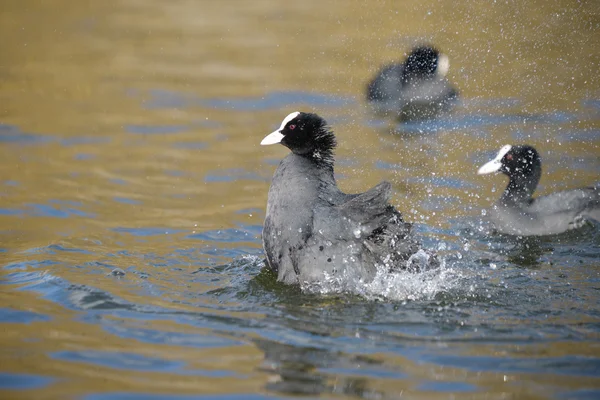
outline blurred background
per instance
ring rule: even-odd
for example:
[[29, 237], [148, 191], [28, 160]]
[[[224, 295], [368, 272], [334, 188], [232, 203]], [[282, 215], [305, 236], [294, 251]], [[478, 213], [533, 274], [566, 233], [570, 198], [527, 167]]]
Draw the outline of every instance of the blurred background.
[[[479, 177], [474, 172], [505, 144], [530, 143], [540, 150], [544, 168], [539, 194], [595, 184], [600, 176], [600, 3], [593, 1], [353, 1], [195, 0], [27, 1], [3, 0], [0, 6], [0, 320], [0, 393], [2, 398], [141, 398], [212, 395], [222, 398], [282, 398], [291, 394], [343, 398], [521, 398], [598, 398], [600, 383], [600, 317], [598, 286], [600, 239], [596, 225], [576, 237], [508, 243], [477, 236], [477, 221], [505, 187], [503, 176]], [[288, 150], [281, 146], [261, 147], [259, 141], [295, 110], [317, 112], [331, 124], [339, 140], [336, 172], [343, 191], [362, 192], [385, 178], [394, 184], [393, 203], [415, 224], [425, 243], [447, 258], [442, 276], [387, 280], [359, 296], [301, 294], [262, 275], [261, 229], [271, 175]], [[372, 116], [365, 104], [365, 86], [384, 64], [402, 60], [414, 45], [431, 42], [450, 57], [449, 79], [460, 90], [460, 102], [450, 115], [437, 120], [404, 124]]]

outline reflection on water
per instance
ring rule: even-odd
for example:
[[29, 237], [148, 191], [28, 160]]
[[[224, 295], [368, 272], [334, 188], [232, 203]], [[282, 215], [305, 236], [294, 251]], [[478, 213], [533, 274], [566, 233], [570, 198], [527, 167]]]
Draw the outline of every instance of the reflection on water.
[[[478, 4], [469, 1], [436, 3], [379, 1], [236, 2], [235, 8], [209, 1], [38, 2], [28, 5], [10, 0], [0, 9], [0, 156], [0, 281], [1, 398], [196, 398], [201, 395], [231, 399], [269, 399], [295, 395], [349, 398], [596, 398], [600, 396], [599, 307], [600, 226], [592, 222], [576, 232], [544, 238], [519, 239], [492, 234], [481, 212], [496, 200], [506, 181], [476, 176], [476, 169], [506, 143], [532, 143], [542, 154], [544, 173], [538, 193], [595, 184], [600, 180], [600, 113], [596, 3], [566, 1]], [[354, 287], [352, 293], [314, 294], [279, 284], [264, 267], [260, 236], [270, 178], [285, 148], [261, 148], [258, 143], [289, 111], [318, 111], [333, 127], [339, 139], [336, 173], [343, 191], [358, 193], [386, 178], [394, 184], [394, 203], [415, 226], [425, 245], [439, 253], [445, 264], [436, 274], [380, 275], [371, 285]], [[434, 42], [451, 57], [450, 78], [460, 90], [461, 100], [450, 115], [442, 119], [398, 125], [369, 113], [363, 101], [365, 85], [381, 65], [401, 59], [416, 42]]]

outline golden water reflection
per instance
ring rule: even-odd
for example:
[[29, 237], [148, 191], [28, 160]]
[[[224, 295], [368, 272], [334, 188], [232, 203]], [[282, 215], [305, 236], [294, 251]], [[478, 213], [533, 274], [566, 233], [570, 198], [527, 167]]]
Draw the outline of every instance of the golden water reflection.
[[[597, 2], [541, 1], [495, 3], [467, 1], [356, 1], [352, 0], [285, 2], [263, 0], [249, 1], [29, 1], [5, 0], [0, 8], [0, 124], [34, 136], [33, 143], [0, 143], [1, 180], [18, 183], [1, 187], [0, 208], [7, 210], [32, 210], [39, 204], [52, 208], [55, 201], [72, 202], [72, 211], [63, 219], [43, 212], [21, 215], [0, 212], [1, 264], [22, 263], [19, 268], [1, 270], [4, 288], [0, 293], [3, 306], [50, 317], [28, 323], [3, 323], [0, 336], [3, 371], [55, 377], [50, 385], [23, 391], [4, 391], [3, 398], [69, 398], [92, 393], [125, 392], [178, 394], [261, 393], [282, 380], [281, 369], [269, 370], [268, 353], [253, 340], [155, 317], [146, 321], [115, 315], [126, 327], [132, 324], [159, 331], [221, 337], [236, 344], [203, 347], [148, 342], [111, 333], [102, 326], [105, 315], [92, 324], [86, 310], [64, 308], [55, 298], [78, 295], [59, 285], [48, 295], [54, 276], [76, 285], [96, 286], [128, 303], [258, 322], [265, 314], [232, 310], [206, 299], [203, 304], [185, 304], [186, 296], [165, 298], [148, 295], [155, 288], [171, 293], [205, 293], [216, 288], [204, 283], [182, 281], [177, 270], [167, 269], [159, 273], [144, 261], [144, 253], [164, 258], [177, 249], [199, 246], [188, 234], [262, 223], [262, 213], [242, 210], [263, 210], [273, 165], [264, 162], [284, 157], [285, 149], [261, 149], [257, 142], [290, 110], [285, 107], [249, 107], [236, 110], [209, 106], [197, 99], [260, 99], [274, 92], [296, 91], [329, 94], [349, 101], [338, 107], [324, 105], [318, 112], [332, 121], [340, 140], [339, 159], [356, 159], [365, 169], [342, 163], [340, 184], [346, 191], [361, 191], [385, 178], [394, 182], [398, 208], [429, 215], [428, 224], [447, 228], [449, 219], [462, 216], [466, 203], [476, 212], [490, 203], [504, 181], [464, 176], [475, 172], [474, 155], [495, 150], [512, 138], [519, 124], [482, 127], [487, 139], [474, 141], [471, 131], [440, 131], [433, 142], [414, 136], [395, 136], [360, 122], [369, 119], [362, 100], [365, 83], [382, 64], [396, 60], [414, 43], [430, 40], [451, 56], [450, 76], [467, 102], [518, 98], [517, 112], [526, 117], [558, 111], [578, 116], [557, 126], [579, 132], [600, 129], [598, 111], [584, 104], [600, 94], [598, 29], [600, 10]], [[338, 382], [335, 374], [310, 369], [307, 373], [323, 377], [321, 384], [339, 395], [402, 394], [416, 398], [447, 398], [448, 391], [436, 393], [422, 389], [418, 382], [434, 380], [470, 384], [478, 391], [458, 392], [462, 398], [547, 398], [555, 386], [564, 390], [600, 386], [598, 377], [485, 372], [418, 362], [393, 354], [373, 354], [377, 362], [404, 370], [405, 378]], [[595, 168], [571, 170], [567, 168], [548, 169], [542, 180], [543, 190], [552, 190], [556, 181], [573, 187], [596, 183], [600, 142], [554, 141], [555, 125], [542, 123], [531, 130], [533, 143], [547, 154], [561, 154], [593, 160]], [[92, 350], [99, 353], [132, 353], [184, 365], [189, 375], [162, 370], [118, 369], [96, 363], [68, 361], [57, 354]], [[422, 206], [431, 193], [411, 177], [432, 175], [472, 181], [477, 189], [434, 187], [433, 196], [452, 195], [458, 200], [442, 213], [432, 214]], [[573, 340], [524, 355], [520, 346], [503, 346], [504, 357], [583, 355], [599, 356], [597, 349]], [[81, 267], [98, 262], [125, 268], [135, 266], [140, 275], [129, 274], [121, 280]], [[179, 231], [169, 239], [151, 235], [143, 240], [114, 229], [132, 227]], [[493, 345], [479, 344], [452, 349], [466, 355], [497, 355]], [[43, 290], [18, 290], [27, 283], [10, 283], [20, 274], [30, 273]], [[87, 251], [50, 254], [41, 250], [52, 244]], [[258, 177], [227, 180], [227, 174], [248, 170]], [[183, 258], [179, 269], [188, 275], [199, 267]], [[373, 168], [376, 161], [404, 167], [395, 169]], [[175, 105], [153, 107], [158, 97]], [[37, 265], [50, 257], [61, 265]], [[248, 240], [248, 247], [258, 248], [257, 241]], [[362, 385], [364, 392], [347, 389]]]

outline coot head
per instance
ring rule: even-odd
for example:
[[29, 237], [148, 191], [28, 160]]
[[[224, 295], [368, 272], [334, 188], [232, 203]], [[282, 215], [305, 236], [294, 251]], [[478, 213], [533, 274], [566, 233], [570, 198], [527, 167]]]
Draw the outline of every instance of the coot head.
[[336, 145], [335, 137], [325, 120], [316, 114], [300, 112], [293, 112], [284, 118], [279, 128], [267, 136], [261, 141], [261, 145], [269, 145], [279, 143], [287, 147], [295, 154], [309, 158], [321, 163], [333, 164], [333, 151]]
[[436, 76], [443, 77], [447, 74], [449, 67], [449, 60], [447, 56], [431, 46], [420, 46], [413, 49], [406, 59], [402, 75], [402, 81], [407, 84], [413, 80], [429, 78]]
[[541, 177], [541, 159], [536, 149], [528, 145], [516, 145], [518, 146], [505, 145], [500, 150], [495, 158], [479, 168], [478, 175], [487, 174], [495, 172], [500, 172], [508, 176], [510, 180], [503, 198], [522, 201], [530, 199]]
[[532, 146], [524, 145], [517, 146], [505, 145], [500, 150], [496, 157], [492, 160], [484, 165], [478, 170], [478, 174], [487, 174], [498, 171], [503, 173], [510, 177], [513, 176], [523, 176], [525, 177], [534, 175], [536, 171], [541, 170], [541, 160], [537, 151]]

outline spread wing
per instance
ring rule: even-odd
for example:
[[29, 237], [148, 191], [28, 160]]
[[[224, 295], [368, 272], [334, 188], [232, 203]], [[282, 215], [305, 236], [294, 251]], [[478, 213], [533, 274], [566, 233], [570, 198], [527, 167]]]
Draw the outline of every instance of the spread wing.
[[395, 214], [400, 215], [389, 203], [391, 195], [391, 184], [385, 181], [365, 192], [360, 194], [345, 202], [337, 207], [342, 215], [342, 216], [350, 219], [356, 223], [363, 224], [372, 224], [379, 220], [382, 215]]
[[314, 230], [331, 239], [345, 240], [349, 241], [370, 236], [384, 230], [390, 225], [396, 224], [406, 231], [401, 214], [389, 203], [391, 192], [391, 186], [389, 182], [382, 182], [368, 191], [348, 198], [345, 202], [332, 207], [328, 206], [317, 208], [314, 214]]
[[[381, 261], [385, 259], [393, 264], [402, 265], [397, 263], [407, 260], [420, 249], [420, 245], [410, 235], [411, 225], [404, 222], [402, 216], [389, 202], [391, 194], [391, 184], [387, 182], [382, 182], [368, 191], [358, 195], [335, 207], [325, 207], [315, 210], [313, 234], [323, 237], [326, 241], [335, 242], [341, 241], [357, 244], [366, 248], [368, 252]], [[432, 258], [432, 265], [438, 262]]]

